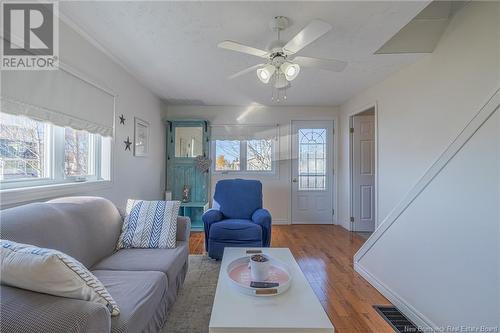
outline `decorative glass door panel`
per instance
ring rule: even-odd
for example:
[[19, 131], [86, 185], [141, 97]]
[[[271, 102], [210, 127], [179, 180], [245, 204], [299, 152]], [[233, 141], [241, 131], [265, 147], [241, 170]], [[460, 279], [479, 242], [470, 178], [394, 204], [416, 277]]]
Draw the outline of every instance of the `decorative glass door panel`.
[[298, 129], [298, 148], [299, 146], [298, 163], [299, 167], [298, 176], [298, 191], [309, 190], [324, 191], [326, 188], [326, 152], [327, 132], [327, 128], [312, 128], [310, 129]]

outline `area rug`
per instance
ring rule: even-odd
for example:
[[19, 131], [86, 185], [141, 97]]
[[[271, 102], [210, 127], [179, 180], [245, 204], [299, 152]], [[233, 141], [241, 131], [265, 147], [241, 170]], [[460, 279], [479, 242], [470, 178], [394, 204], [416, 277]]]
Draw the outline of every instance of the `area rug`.
[[181, 289], [176, 301], [168, 315], [167, 322], [161, 333], [207, 333], [210, 319], [211, 311], [215, 293], [220, 267], [220, 261], [214, 261], [203, 255], [189, 255], [189, 267], [184, 284]]

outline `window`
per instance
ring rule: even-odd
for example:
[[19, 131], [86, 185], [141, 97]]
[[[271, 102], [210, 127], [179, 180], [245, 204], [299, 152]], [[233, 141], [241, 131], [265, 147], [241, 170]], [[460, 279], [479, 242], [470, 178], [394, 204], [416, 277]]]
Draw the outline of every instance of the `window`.
[[26, 118], [0, 113], [0, 180], [6, 180], [39, 179], [48, 177], [49, 169], [47, 159], [50, 147], [49, 142], [50, 130], [48, 125], [43, 123]]
[[93, 150], [95, 146], [95, 137], [96, 136], [84, 131], [80, 131], [69, 128], [64, 129], [65, 134], [64, 147], [64, 172], [66, 177], [76, 176], [80, 177], [94, 175], [94, 164], [93, 158], [95, 154]]
[[298, 175], [299, 181], [299, 190], [326, 190], [326, 129], [299, 129], [298, 135], [299, 145], [299, 171]]
[[216, 140], [215, 143], [216, 165], [215, 168], [216, 171], [229, 171], [227, 170], [235, 171], [239, 171], [241, 163], [240, 164], [241, 158], [241, 145], [240, 141], [236, 140]]
[[246, 141], [247, 152], [246, 165], [247, 165], [246, 169], [250, 171], [272, 171], [272, 151], [273, 141], [269, 139], [260, 139], [258, 140], [250, 140]]
[[42, 185], [109, 179], [110, 148], [111, 140], [89, 132], [65, 128], [19, 116], [0, 113], [0, 182], [3, 189]]
[[262, 174], [277, 175], [278, 167], [279, 145], [279, 127], [275, 125], [247, 125], [235, 124], [233, 125], [212, 125], [210, 132], [212, 138], [211, 145], [211, 158], [213, 162], [213, 166], [212, 170], [217, 173]]
[[215, 172], [273, 172], [275, 163], [274, 155], [275, 147], [273, 139], [253, 139], [249, 140], [215, 140]]

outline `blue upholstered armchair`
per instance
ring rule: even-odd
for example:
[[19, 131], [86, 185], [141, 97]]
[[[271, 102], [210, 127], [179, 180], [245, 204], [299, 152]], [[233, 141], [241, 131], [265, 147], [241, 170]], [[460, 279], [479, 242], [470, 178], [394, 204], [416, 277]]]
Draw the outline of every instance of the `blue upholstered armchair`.
[[269, 212], [262, 208], [262, 185], [260, 181], [254, 180], [231, 179], [217, 181], [214, 196], [213, 208], [204, 213], [202, 218], [204, 223], [205, 239], [205, 247], [208, 252], [209, 257], [216, 259], [221, 259], [225, 247], [269, 247], [271, 236], [271, 216]]

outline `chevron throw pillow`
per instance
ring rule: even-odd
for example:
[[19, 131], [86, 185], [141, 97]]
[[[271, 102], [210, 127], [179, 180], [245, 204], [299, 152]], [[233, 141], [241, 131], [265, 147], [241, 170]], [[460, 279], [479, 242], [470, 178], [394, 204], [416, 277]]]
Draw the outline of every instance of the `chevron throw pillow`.
[[119, 239], [117, 248], [176, 248], [177, 219], [180, 206], [180, 201], [152, 201], [136, 200], [128, 199], [126, 211], [127, 215], [124, 220], [122, 231]]

